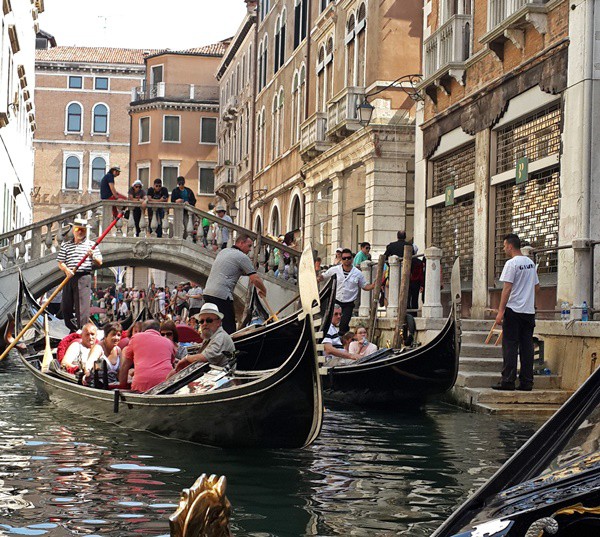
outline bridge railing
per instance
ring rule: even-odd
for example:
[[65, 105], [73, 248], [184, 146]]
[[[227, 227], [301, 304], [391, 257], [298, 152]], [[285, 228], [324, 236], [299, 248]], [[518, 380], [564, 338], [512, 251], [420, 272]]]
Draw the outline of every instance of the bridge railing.
[[[149, 238], [159, 240], [159, 230], [165, 239], [182, 239], [200, 248], [216, 253], [224, 247], [230, 247], [238, 234], [247, 234], [254, 242], [253, 249], [250, 255], [258, 271], [296, 283], [300, 252], [268, 237], [263, 236], [220, 218], [214, 214], [200, 210], [186, 204], [164, 203], [153, 202], [148, 204], [148, 211], [143, 209], [139, 202], [119, 200], [118, 207], [126, 209], [126, 218], [119, 220], [111, 232], [114, 236]], [[63, 241], [70, 237], [69, 222], [78, 217], [88, 219], [91, 238], [99, 236], [114, 219], [112, 208], [118, 202], [105, 200], [93, 203], [0, 235], [0, 271], [56, 252]]]

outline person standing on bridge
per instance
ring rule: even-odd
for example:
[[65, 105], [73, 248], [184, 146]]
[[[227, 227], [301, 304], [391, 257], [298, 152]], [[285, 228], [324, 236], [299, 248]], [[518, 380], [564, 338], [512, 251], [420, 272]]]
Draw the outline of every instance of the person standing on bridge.
[[[121, 172], [120, 166], [112, 166], [100, 182], [100, 198], [103, 200], [108, 200], [127, 199], [127, 197], [117, 191], [115, 185], [115, 178], [119, 176]], [[118, 208], [114, 206], [112, 208], [113, 217], [116, 218], [118, 214]]]
[[[73, 239], [62, 243], [57, 256], [59, 269], [67, 276], [73, 276], [66, 284], [63, 289], [62, 302], [62, 309], [65, 326], [74, 332], [81, 328], [89, 321], [91, 293], [91, 272], [94, 265], [98, 266], [102, 265], [102, 255], [98, 248], [93, 249], [95, 243], [87, 238], [88, 223], [86, 219], [76, 218], [73, 222], [72, 227]], [[73, 273], [77, 265], [84, 256], [87, 256], [83, 264]], [[76, 322], [72, 321], [75, 312]]]
[[237, 236], [234, 246], [220, 251], [213, 262], [204, 291], [204, 302], [215, 304], [224, 316], [222, 324], [225, 331], [230, 334], [236, 331], [236, 325], [233, 298], [234, 289], [241, 275], [249, 275], [250, 283], [257, 287], [260, 296], [265, 297], [267, 293], [263, 280], [258, 275], [254, 266], [248, 255], [253, 243], [253, 239], [247, 235], [242, 233]]
[[[195, 207], [197, 201], [195, 196], [193, 190], [185, 186], [185, 179], [182, 175], [177, 178], [177, 187], [172, 190], [171, 197], [171, 202], [179, 204], [188, 204]], [[184, 239], [187, 235], [187, 225], [190, 216], [187, 211], [184, 211], [183, 217]]]

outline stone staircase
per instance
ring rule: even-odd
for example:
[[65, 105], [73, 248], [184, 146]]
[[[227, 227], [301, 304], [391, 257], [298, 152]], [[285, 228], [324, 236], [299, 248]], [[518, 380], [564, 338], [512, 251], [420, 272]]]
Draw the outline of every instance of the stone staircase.
[[500, 381], [500, 374], [502, 367], [502, 354], [501, 345], [485, 344], [485, 340], [494, 321], [473, 320], [465, 319], [462, 322], [462, 340], [459, 371], [456, 383], [450, 395], [452, 400], [462, 406], [481, 412], [499, 414], [529, 413], [547, 417], [553, 414], [568, 398], [572, 392], [561, 389], [561, 377], [557, 375], [535, 375], [534, 380], [534, 388], [532, 392], [509, 391], [499, 391], [491, 389], [492, 385]]

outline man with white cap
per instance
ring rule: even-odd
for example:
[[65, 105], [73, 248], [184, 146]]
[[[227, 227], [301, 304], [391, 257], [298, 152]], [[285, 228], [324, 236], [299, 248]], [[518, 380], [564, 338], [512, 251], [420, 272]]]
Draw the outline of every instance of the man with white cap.
[[[229, 236], [230, 230], [226, 225], [220, 225], [221, 233], [221, 249], [226, 248], [229, 240]], [[216, 209], [217, 216], [226, 222], [231, 223], [233, 222], [230, 216], [226, 214], [226, 209], [222, 205], [218, 205]]]
[[143, 183], [139, 180], [135, 180], [128, 192], [128, 197], [130, 201], [137, 201], [141, 203], [141, 207], [135, 207], [133, 210], [133, 214], [136, 233], [136, 237], [139, 237], [140, 233], [140, 222], [142, 214], [142, 210], [145, 210], [147, 197], [146, 192], [143, 188]]
[[184, 358], [178, 363], [177, 368], [179, 370], [191, 363], [199, 361], [204, 362], [208, 362], [213, 365], [222, 366], [226, 365], [235, 349], [233, 341], [229, 334], [223, 329], [222, 324], [223, 315], [215, 304], [209, 303], [205, 303], [198, 314], [193, 317], [198, 320], [200, 333], [203, 339], [203, 343], [199, 353], [190, 355]]
[[[72, 224], [73, 238], [61, 244], [57, 257], [59, 269], [67, 276], [73, 276], [67, 283], [63, 289], [62, 302], [62, 308], [65, 325], [74, 333], [89, 321], [91, 293], [91, 272], [94, 267], [102, 265], [102, 256], [98, 248], [93, 249], [94, 242], [87, 238], [88, 225], [87, 220], [80, 218], [75, 218]], [[75, 273], [73, 272], [79, 262], [85, 255], [85, 260]], [[75, 323], [72, 318], [74, 312], [76, 317]]]

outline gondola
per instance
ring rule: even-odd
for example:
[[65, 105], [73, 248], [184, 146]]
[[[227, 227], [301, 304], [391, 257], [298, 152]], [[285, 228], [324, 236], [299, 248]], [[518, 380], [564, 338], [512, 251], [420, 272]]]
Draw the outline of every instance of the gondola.
[[[277, 349], [282, 364], [275, 369], [248, 371], [212, 367], [207, 364], [193, 364], [162, 384], [145, 393], [135, 393], [126, 390], [112, 389], [102, 390], [81, 385], [54, 364], [47, 373], [42, 373], [39, 354], [32, 357], [21, 357], [25, 366], [32, 375], [40, 393], [48, 397], [59, 405], [72, 410], [81, 410], [85, 415], [130, 428], [147, 430], [159, 434], [219, 447], [247, 447], [298, 448], [310, 444], [319, 434], [323, 416], [322, 395], [313, 322], [313, 312], [318, 305], [318, 293], [302, 290], [302, 310], [294, 317], [295, 344]], [[262, 353], [262, 348], [254, 348], [247, 352]], [[310, 257], [310, 248], [304, 251]], [[308, 257], [310, 268], [313, 261]]]
[[437, 529], [432, 537], [475, 537], [479, 536], [500, 537], [549, 536], [576, 537], [600, 535], [600, 368], [598, 368], [558, 411], [470, 498]]

